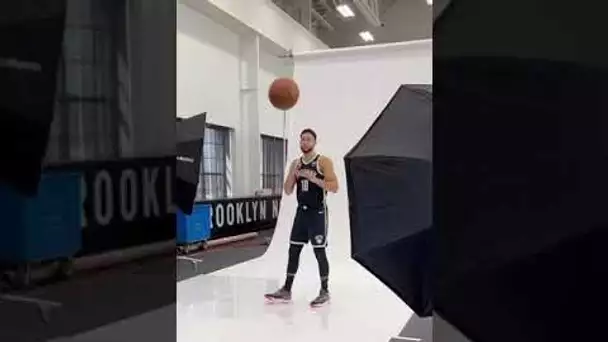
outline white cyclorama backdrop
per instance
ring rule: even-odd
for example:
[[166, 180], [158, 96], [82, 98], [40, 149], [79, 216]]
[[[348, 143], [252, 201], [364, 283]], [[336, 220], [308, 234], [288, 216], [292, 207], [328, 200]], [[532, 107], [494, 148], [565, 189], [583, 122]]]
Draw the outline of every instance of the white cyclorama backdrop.
[[[329, 213], [329, 229], [330, 289], [333, 295], [331, 307], [332, 327], [329, 333], [334, 340], [354, 337], [361, 341], [385, 341], [398, 334], [413, 313], [403, 302], [378, 280], [352, 260], [350, 256], [350, 232], [346, 183], [343, 157], [362, 137], [402, 84], [432, 84], [432, 40], [306, 53], [295, 56], [295, 80], [299, 83], [301, 97], [297, 106], [288, 113], [288, 162], [299, 157], [299, 134], [303, 128], [312, 128], [318, 133], [318, 152], [333, 159], [340, 186], [339, 194], [331, 194], [328, 199]], [[186, 304], [186, 300], [211, 277], [239, 279], [271, 279], [280, 284], [285, 276], [290, 231], [295, 213], [296, 200], [294, 195], [284, 197], [274, 236], [266, 253], [260, 258], [206, 275], [193, 278], [178, 283], [178, 308]], [[311, 298], [317, 293], [319, 286], [318, 266], [309, 245], [303, 252], [298, 273], [294, 286], [294, 302], [303, 301]], [[178, 330], [190, 331], [187, 335], [199, 330], [213, 340], [212, 332], [179, 320], [181, 315], [178, 309]], [[235, 321], [234, 329], [260, 329], [245, 323]]]
[[[344, 156], [363, 136], [402, 84], [432, 84], [432, 44], [430, 40], [365, 47], [343, 51], [312, 52], [295, 57], [295, 68], [294, 77], [300, 88], [301, 96], [298, 105], [290, 112], [288, 161], [299, 157], [301, 153], [298, 144], [300, 132], [306, 128], [312, 128], [318, 134], [317, 151], [333, 160], [340, 187], [338, 194], [330, 194], [328, 198], [329, 216], [329, 252], [333, 260], [350, 260], [350, 247], [348, 209]], [[286, 252], [291, 217], [295, 214], [295, 195], [285, 198], [273, 242], [266, 255]]]

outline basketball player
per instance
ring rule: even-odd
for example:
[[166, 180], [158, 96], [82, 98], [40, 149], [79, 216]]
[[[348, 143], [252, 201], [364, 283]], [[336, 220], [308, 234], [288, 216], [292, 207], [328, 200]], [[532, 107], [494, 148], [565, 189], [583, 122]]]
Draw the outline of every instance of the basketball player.
[[281, 289], [264, 297], [270, 300], [287, 302], [291, 300], [291, 292], [293, 281], [299, 266], [300, 255], [304, 246], [310, 241], [314, 251], [318, 264], [321, 283], [321, 289], [318, 296], [309, 304], [314, 307], [321, 306], [330, 300], [328, 286], [329, 265], [326, 253], [327, 241], [327, 215], [326, 198], [327, 192], [337, 192], [338, 188], [337, 178], [334, 172], [333, 164], [330, 159], [315, 152], [317, 134], [311, 129], [304, 129], [300, 135], [300, 147], [303, 155], [291, 163], [284, 185], [285, 194], [290, 195], [296, 187], [298, 205], [291, 233], [288, 260], [286, 281]]

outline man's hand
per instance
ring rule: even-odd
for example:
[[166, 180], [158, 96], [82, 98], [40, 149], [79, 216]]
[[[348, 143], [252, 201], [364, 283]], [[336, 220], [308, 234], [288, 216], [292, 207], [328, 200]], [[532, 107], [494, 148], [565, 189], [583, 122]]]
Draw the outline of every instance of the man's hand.
[[310, 181], [313, 182], [319, 178], [315, 177], [317, 176], [317, 173], [315, 171], [311, 170], [302, 170], [297, 174], [301, 177], [305, 178]]
[[299, 172], [299, 170], [301, 166], [301, 162], [298, 158], [298, 160], [295, 160], [291, 163], [287, 178], [285, 180], [284, 186], [284, 190], [287, 195], [289, 195], [294, 192], [293, 191], [297, 180], [297, 176]]
[[317, 177], [317, 172], [316, 172], [312, 170], [302, 170], [299, 174], [301, 178], [302, 177], [306, 179], [310, 182], [319, 186], [325, 189], [325, 185], [323, 180]]
[[294, 179], [296, 179], [300, 172], [301, 162], [299, 159], [291, 171], [290, 177], [291, 177]]

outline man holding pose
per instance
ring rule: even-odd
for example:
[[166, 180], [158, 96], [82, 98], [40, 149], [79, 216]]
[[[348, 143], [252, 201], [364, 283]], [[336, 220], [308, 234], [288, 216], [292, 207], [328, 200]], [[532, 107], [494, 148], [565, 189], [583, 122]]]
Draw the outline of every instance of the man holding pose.
[[299, 266], [300, 255], [304, 246], [310, 241], [318, 263], [321, 282], [321, 289], [319, 295], [310, 303], [312, 307], [321, 306], [330, 300], [328, 286], [329, 265], [326, 253], [327, 241], [327, 213], [326, 198], [327, 192], [337, 193], [338, 184], [333, 165], [330, 159], [315, 152], [317, 134], [311, 129], [304, 129], [300, 135], [300, 147], [303, 155], [291, 163], [284, 185], [284, 191], [289, 196], [296, 187], [298, 205], [291, 233], [286, 280], [282, 288], [275, 292], [264, 295], [268, 300], [290, 302], [292, 285]]

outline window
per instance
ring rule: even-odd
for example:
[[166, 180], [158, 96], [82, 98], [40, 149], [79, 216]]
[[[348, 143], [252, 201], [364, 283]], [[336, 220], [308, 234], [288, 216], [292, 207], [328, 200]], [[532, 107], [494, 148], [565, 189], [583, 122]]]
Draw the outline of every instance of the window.
[[274, 194], [282, 194], [282, 185], [284, 177], [285, 162], [284, 151], [286, 141], [280, 138], [266, 136], [262, 136], [262, 176], [261, 174], [262, 182], [262, 187], [265, 189], [271, 189]]
[[196, 200], [224, 198], [228, 197], [227, 168], [230, 162], [230, 130], [223, 127], [208, 125], [205, 130], [201, 162], [200, 177]]
[[67, 5], [63, 52], [59, 68], [57, 93], [54, 120], [51, 131], [46, 162], [50, 164], [56, 164], [75, 161], [117, 159], [120, 155], [119, 143], [120, 111], [118, 101], [120, 89], [118, 63], [121, 57], [120, 42], [128, 38], [124, 25], [117, 25], [120, 20], [127, 21], [126, 0], [68, 0]]

